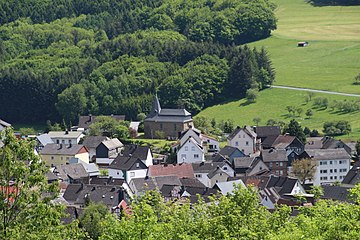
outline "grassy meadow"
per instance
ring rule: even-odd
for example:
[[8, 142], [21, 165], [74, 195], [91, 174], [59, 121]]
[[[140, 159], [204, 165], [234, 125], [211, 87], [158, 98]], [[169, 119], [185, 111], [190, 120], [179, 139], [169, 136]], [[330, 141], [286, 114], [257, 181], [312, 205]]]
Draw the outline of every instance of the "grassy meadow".
[[[272, 37], [249, 44], [252, 47], [265, 47], [269, 54], [276, 72], [276, 80], [275, 85], [281, 85], [360, 94], [360, 85], [353, 85], [354, 78], [360, 71], [360, 6], [335, 6], [315, 7], [303, 0], [273, 0], [278, 6], [276, 12], [278, 20], [278, 29], [272, 33]], [[295, 117], [302, 125], [321, 130], [324, 121], [346, 120], [351, 121], [353, 132], [348, 136], [341, 136], [342, 139], [360, 139], [360, 113], [341, 114], [328, 110], [314, 109], [312, 103], [305, 103], [306, 92], [282, 89], [267, 89], [259, 93], [256, 103], [247, 105], [245, 99], [211, 107], [204, 110], [198, 115], [219, 120], [232, 119], [238, 125], [252, 125], [255, 117], [262, 118], [260, 125], [264, 125], [269, 118], [287, 122], [292, 119], [286, 110], [286, 106], [295, 106], [303, 108], [302, 116]], [[356, 98], [325, 94], [316, 94], [316, 97], [327, 97], [329, 101], [347, 99], [351, 100]], [[305, 111], [310, 108], [314, 110], [314, 116], [309, 119], [305, 118]], [[297, 47], [298, 41], [309, 41], [309, 47]]]

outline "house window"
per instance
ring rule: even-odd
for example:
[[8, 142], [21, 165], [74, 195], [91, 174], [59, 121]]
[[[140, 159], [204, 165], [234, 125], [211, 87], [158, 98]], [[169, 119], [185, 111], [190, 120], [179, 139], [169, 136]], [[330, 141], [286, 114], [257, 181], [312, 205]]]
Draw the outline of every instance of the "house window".
[[280, 175], [283, 175], [283, 170], [280, 170]]
[[283, 162], [280, 162], [280, 166], [282, 167], [283, 166]]
[[246, 146], [249, 146], [249, 142], [247, 140], [246, 142]]
[[332, 161], [329, 162], [331, 166], [333, 163], [333, 161]]
[[51, 160], [54, 160], [54, 156], [51, 156]]
[[333, 169], [330, 169], [330, 173], [333, 173]]
[[135, 177], [135, 172], [130, 172], [130, 177]]
[[334, 176], [334, 179], [337, 180], [337, 176]]
[[235, 142], [235, 146], [239, 146], [239, 143], [237, 142]]
[[121, 173], [117, 172], [117, 176], [118, 175]]
[[65, 144], [65, 140], [62, 140], [62, 143]]
[[192, 146], [191, 149], [193, 151], [195, 151], [195, 146]]
[[334, 173], [337, 173], [337, 169], [334, 169]]
[[200, 174], [196, 174], [195, 177], [197, 178], [201, 178], [203, 176]]
[[227, 169], [226, 165], [224, 168], [223, 166], [223, 170], [227, 170]]
[[63, 157], [61, 157], [61, 160], [63, 160]]
[[327, 173], [327, 170], [320, 170], [320, 173]]
[[320, 161], [320, 165], [327, 165], [327, 161]]
[[274, 172], [278, 175], [279, 175], [279, 171], [277, 170]]
[[188, 146], [185, 146], [185, 151], [188, 151]]
[[344, 164], [346, 162], [343, 160], [339, 160], [339, 164]]
[[163, 130], [163, 125], [164, 124], [160, 123], [160, 130]]
[[343, 180], [343, 176], [339, 176], [340, 181], [342, 178]]
[[181, 154], [181, 159], [184, 160], [186, 159], [186, 154]]
[[194, 154], [194, 158], [197, 159], [199, 158], [199, 154]]
[[56, 142], [58, 145], [60, 143], [58, 139], [57, 138]]
[[279, 162], [274, 163], [277, 165], [275, 166], [279, 166]]
[[72, 144], [72, 140], [68, 140], [69, 144]]
[[140, 166], [140, 164], [138, 163], [136, 163], [136, 168], [139, 168]]
[[330, 180], [333, 180], [333, 176], [330, 176]]

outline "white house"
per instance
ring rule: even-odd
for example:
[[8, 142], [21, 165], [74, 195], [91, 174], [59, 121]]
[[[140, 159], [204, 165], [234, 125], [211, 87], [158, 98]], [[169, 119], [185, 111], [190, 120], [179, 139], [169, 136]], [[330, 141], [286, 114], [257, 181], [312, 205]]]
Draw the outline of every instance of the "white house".
[[220, 146], [219, 141], [211, 137], [204, 134], [202, 134], [202, 145], [204, 148], [206, 152], [211, 153], [215, 153], [220, 151]]
[[186, 142], [182, 145], [181, 146], [177, 153], [177, 162], [180, 163], [191, 163], [204, 161], [205, 157], [204, 156], [204, 150], [202, 146], [193, 138], [189, 137]]
[[203, 147], [204, 153], [212, 153], [217, 152], [220, 150], [219, 143], [216, 139], [201, 133], [201, 131], [193, 127], [190, 127], [190, 128], [183, 132], [182, 133], [180, 137], [180, 146], [182, 146], [190, 137], [194, 139], [197, 143]]
[[54, 143], [58, 144], [73, 145], [78, 144], [81, 138], [85, 136], [84, 135], [82, 132], [66, 131], [50, 131], [48, 134], [51, 139], [52, 139]]
[[193, 163], [192, 165], [195, 177], [196, 178], [207, 187], [213, 187], [216, 183], [221, 182], [226, 182], [228, 178], [229, 177], [233, 177], [235, 176], [235, 172], [230, 165], [230, 163], [226, 161], [222, 162], [207, 162]]
[[111, 177], [115, 179], [125, 179], [128, 184], [131, 180], [135, 178], [145, 178], [148, 169], [146, 165], [139, 158], [130, 156], [119, 156], [115, 158], [115, 159], [107, 168], [109, 177]]
[[238, 127], [228, 136], [227, 140], [229, 146], [235, 147], [242, 151], [243, 153], [247, 155], [251, 155], [255, 153], [258, 149], [259, 145], [257, 141], [257, 135], [250, 127], [246, 126], [243, 128]]
[[190, 128], [183, 132], [182, 133], [180, 137], [180, 146], [184, 145], [186, 142], [190, 137], [194, 139], [199, 145], [200, 143], [201, 145], [202, 141], [201, 131], [193, 127], [190, 127]]
[[319, 185], [333, 183], [338, 181], [342, 182], [345, 177], [350, 169], [351, 157], [346, 151], [346, 150], [342, 148], [336, 149], [312, 149], [306, 150], [307, 153], [314, 162], [315, 160], [317, 165], [315, 175], [313, 181], [312, 181], [314, 185]]

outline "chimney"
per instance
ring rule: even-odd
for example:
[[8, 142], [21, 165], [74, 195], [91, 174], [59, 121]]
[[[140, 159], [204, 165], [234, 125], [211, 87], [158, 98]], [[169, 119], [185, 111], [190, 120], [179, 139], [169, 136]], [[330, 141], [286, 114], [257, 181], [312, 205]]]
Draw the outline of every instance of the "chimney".
[[89, 117], [88, 121], [91, 122], [92, 120], [92, 115], [90, 114], [88, 115]]
[[65, 135], [69, 134], [69, 132], [67, 128], [65, 131]]
[[59, 144], [59, 149], [62, 149], [62, 143]]

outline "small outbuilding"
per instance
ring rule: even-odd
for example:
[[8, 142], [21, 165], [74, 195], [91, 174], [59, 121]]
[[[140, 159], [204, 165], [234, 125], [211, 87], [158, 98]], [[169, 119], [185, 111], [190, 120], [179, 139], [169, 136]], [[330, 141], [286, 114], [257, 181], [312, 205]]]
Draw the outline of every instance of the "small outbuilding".
[[298, 42], [297, 45], [299, 47], [305, 47], [309, 45], [309, 43], [307, 42]]

